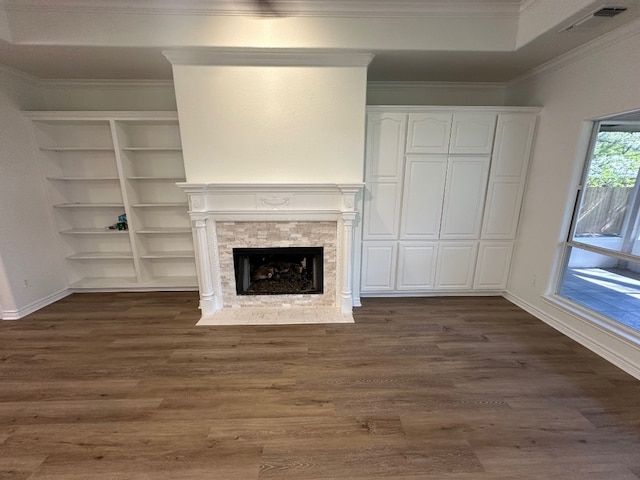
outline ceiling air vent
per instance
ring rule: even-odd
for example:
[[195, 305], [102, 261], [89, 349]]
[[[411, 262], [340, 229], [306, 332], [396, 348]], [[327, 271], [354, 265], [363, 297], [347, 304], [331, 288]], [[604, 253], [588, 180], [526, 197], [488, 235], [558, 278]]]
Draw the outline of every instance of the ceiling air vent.
[[614, 17], [627, 10], [627, 8], [625, 7], [603, 7], [597, 11], [592, 15], [595, 17]]
[[562, 30], [567, 31], [577, 28], [596, 28], [606, 23], [609, 19], [618, 15], [626, 11], [628, 7], [603, 7], [591, 13], [570, 25]]

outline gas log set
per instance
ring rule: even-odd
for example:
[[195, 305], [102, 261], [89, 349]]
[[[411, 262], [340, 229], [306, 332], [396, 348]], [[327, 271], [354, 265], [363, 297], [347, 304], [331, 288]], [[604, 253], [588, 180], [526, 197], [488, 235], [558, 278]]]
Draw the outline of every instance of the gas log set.
[[322, 293], [322, 247], [303, 248], [299, 247], [288, 247], [290, 248], [233, 249], [237, 293], [241, 295], [309, 294], [315, 294]]

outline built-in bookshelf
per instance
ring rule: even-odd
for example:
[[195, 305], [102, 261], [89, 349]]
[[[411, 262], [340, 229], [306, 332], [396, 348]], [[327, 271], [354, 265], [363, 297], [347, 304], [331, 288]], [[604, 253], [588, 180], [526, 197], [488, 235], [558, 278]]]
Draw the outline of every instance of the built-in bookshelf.
[[[185, 193], [174, 184], [185, 180], [178, 120], [175, 112], [28, 112], [41, 160], [53, 217], [59, 232], [60, 248], [65, 260], [69, 287], [76, 290], [196, 289], [197, 285], [192, 235]], [[109, 228], [118, 224], [120, 215], [126, 215], [128, 229]]]

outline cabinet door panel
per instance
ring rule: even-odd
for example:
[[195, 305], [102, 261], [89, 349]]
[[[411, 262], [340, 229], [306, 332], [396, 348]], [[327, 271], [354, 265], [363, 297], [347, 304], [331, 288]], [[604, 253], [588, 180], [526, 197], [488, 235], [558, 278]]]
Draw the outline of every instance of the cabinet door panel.
[[364, 232], [363, 234], [365, 239], [395, 239], [397, 235], [399, 223], [399, 210], [398, 187], [396, 183], [371, 183], [366, 186], [365, 193], [364, 222]]
[[491, 154], [496, 122], [496, 114], [455, 114], [453, 120], [452, 137], [449, 152], [453, 154]]
[[452, 114], [440, 113], [417, 113], [415, 114], [409, 114], [406, 153], [413, 153], [444, 154], [448, 153], [451, 130]]
[[401, 234], [401, 239], [438, 239], [441, 218], [447, 166], [447, 158], [443, 156], [407, 156], [403, 198]]
[[536, 116], [532, 114], [501, 114], [498, 119], [491, 172], [491, 181], [521, 181], [525, 176], [535, 129]]
[[436, 289], [441, 290], [470, 290], [473, 284], [474, 266], [475, 268], [477, 249], [477, 242], [440, 242], [438, 250], [438, 254], [436, 274]]
[[395, 289], [394, 279], [396, 268], [396, 242], [363, 242], [362, 270], [361, 281], [361, 291], [365, 292], [386, 291], [391, 291]]
[[515, 239], [518, 222], [528, 162], [534, 134], [537, 115], [531, 114], [513, 113], [515, 114], [501, 114], [498, 119], [495, 144], [492, 159], [482, 233], [482, 239]]
[[450, 157], [448, 163], [444, 202], [440, 234], [440, 239], [479, 239], [485, 197], [489, 163], [489, 157]]
[[401, 177], [403, 165], [406, 135], [406, 114], [396, 113], [383, 113], [379, 114], [370, 114], [368, 117], [366, 147], [366, 178], [370, 181], [398, 181]]
[[511, 239], [515, 238], [522, 196], [522, 186], [520, 183], [506, 182], [498, 182], [489, 185], [484, 217], [483, 223], [482, 236], [483, 239]]
[[437, 251], [437, 243], [433, 242], [401, 242], [399, 246], [398, 257], [398, 261], [397, 290], [412, 290], [416, 291], [431, 290], [434, 288], [435, 267], [435, 262]]
[[479, 249], [474, 284], [474, 289], [483, 290], [504, 290], [507, 285], [509, 270], [513, 247], [513, 242], [481, 242]]

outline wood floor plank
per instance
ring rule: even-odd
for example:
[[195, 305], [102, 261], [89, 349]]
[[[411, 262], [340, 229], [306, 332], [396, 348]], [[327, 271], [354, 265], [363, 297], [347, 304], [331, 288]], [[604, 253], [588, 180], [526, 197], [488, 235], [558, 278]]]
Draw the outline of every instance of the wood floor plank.
[[640, 476], [640, 382], [500, 297], [472, 297], [368, 299], [354, 312], [355, 324], [263, 326], [196, 327], [198, 297], [194, 292], [76, 293], [17, 322], [0, 322], [0, 480], [199, 480], [203, 479], [390, 480], [638, 480]]

